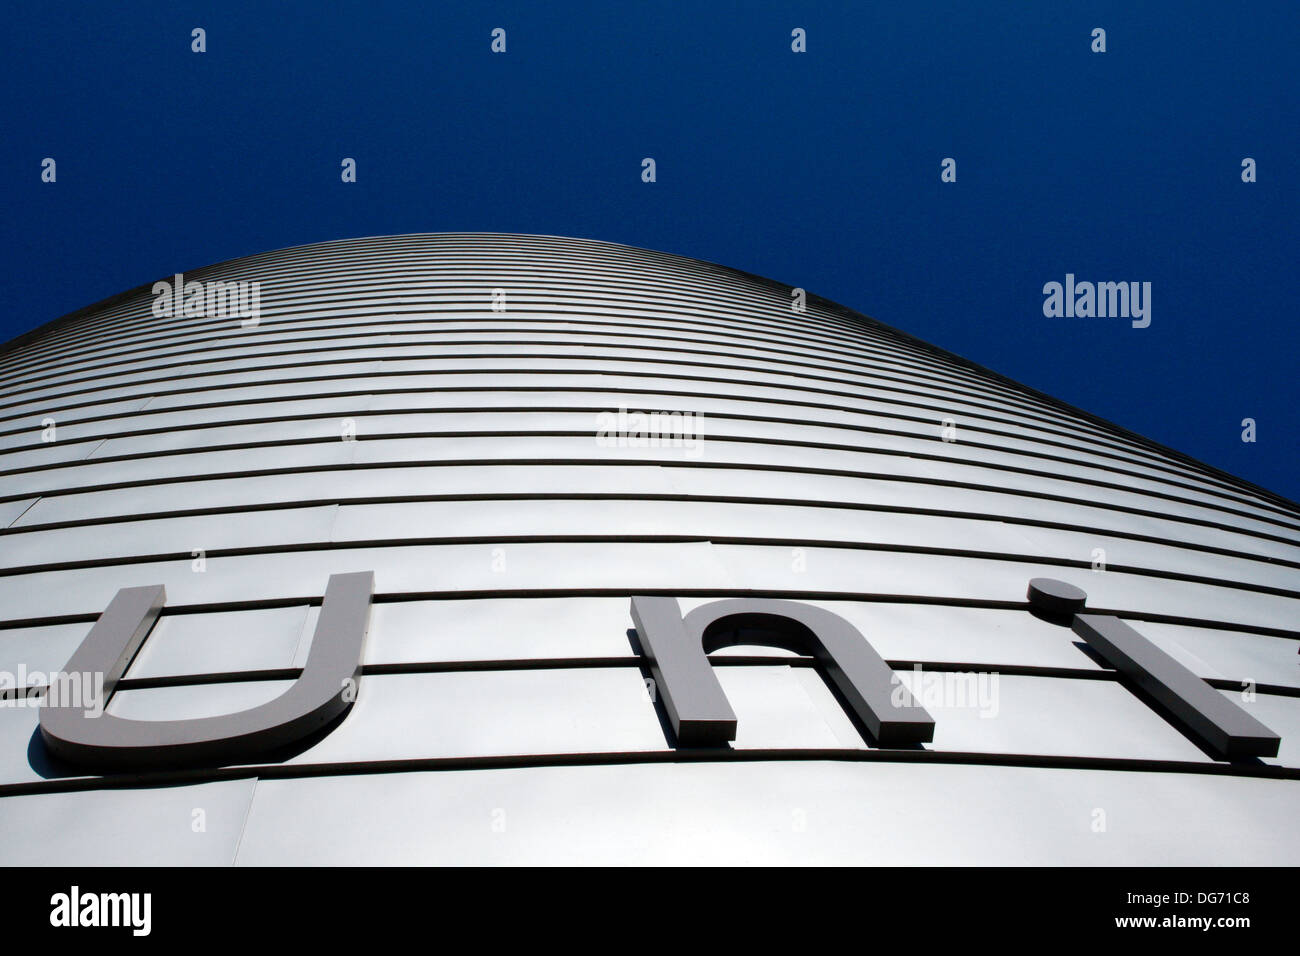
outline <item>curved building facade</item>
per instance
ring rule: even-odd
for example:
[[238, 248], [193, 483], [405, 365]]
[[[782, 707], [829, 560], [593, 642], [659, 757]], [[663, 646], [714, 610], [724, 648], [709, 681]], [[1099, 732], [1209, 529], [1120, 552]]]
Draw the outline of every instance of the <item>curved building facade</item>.
[[849, 310], [786, 285], [697, 260], [595, 241], [521, 235], [431, 234], [331, 242], [251, 256], [145, 286], [51, 323], [0, 350], [0, 670], [9, 676], [0, 715], [0, 821], [7, 863], [705, 863], [1278, 864], [1297, 860], [1300, 783], [1300, 510], [1293, 504]]

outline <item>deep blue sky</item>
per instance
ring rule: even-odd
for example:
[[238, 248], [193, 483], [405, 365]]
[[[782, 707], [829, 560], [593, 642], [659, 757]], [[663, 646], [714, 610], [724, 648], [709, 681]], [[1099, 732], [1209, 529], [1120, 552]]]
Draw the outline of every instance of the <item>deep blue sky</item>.
[[[2, 50], [3, 340], [106, 296], [169, 274], [268, 249], [351, 236], [427, 231], [533, 232], [604, 239], [707, 259], [805, 287], [1284, 495], [1299, 499], [1296, 371], [1300, 156], [1300, 6], [1293, 2], [1200, 5], [1185, 3], [711, 3], [465, 3], [357, 4], [26, 4], [7, 15]], [[1045, 319], [1041, 286], [1070, 272], [1082, 279], [1153, 282], [1153, 324], [1138, 331], [1122, 319]], [[340, 183], [342, 157], [358, 159], [358, 183]], [[207, 29], [208, 53], [190, 53], [190, 29]], [[489, 53], [490, 32], [508, 30], [508, 53]], [[808, 30], [808, 53], [790, 52], [792, 28]], [[657, 159], [658, 183], [641, 183], [640, 160]], [[57, 159], [58, 183], [40, 182], [40, 161]], [[1107, 29], [1107, 53], [1090, 52], [1092, 27]], [[942, 158], [957, 159], [957, 183], [940, 183]], [[1257, 159], [1258, 183], [1241, 182], [1240, 161]], [[1242, 443], [1240, 420], [1257, 419], [1258, 442]]]

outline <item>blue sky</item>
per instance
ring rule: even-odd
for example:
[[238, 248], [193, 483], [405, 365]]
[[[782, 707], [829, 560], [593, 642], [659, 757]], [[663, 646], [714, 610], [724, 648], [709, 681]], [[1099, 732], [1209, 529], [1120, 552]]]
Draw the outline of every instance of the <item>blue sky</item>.
[[[2, 48], [3, 340], [106, 296], [181, 271], [264, 250], [350, 236], [430, 231], [536, 232], [610, 240], [707, 259], [807, 288], [1293, 499], [1300, 498], [1295, 415], [1300, 83], [1293, 63], [1300, 44], [1300, 6], [1288, 2], [1223, 5], [1180, 3], [865, 3], [443, 4], [39, 4], [9, 16]], [[1044, 318], [1042, 286], [1069, 273], [1086, 280], [1152, 282], [1151, 327], [1136, 330], [1123, 318]], [[490, 53], [490, 30], [507, 29], [508, 53]], [[357, 158], [358, 182], [340, 182], [339, 161]], [[790, 52], [792, 28], [807, 30], [808, 53]], [[57, 159], [57, 183], [40, 182], [42, 158]], [[190, 52], [190, 30], [207, 30], [207, 53]], [[658, 182], [642, 183], [640, 160], [655, 157]], [[957, 160], [957, 182], [940, 182], [942, 158]], [[1106, 29], [1107, 52], [1090, 52], [1092, 28]], [[1258, 182], [1241, 182], [1242, 158], [1256, 159]], [[1257, 442], [1241, 442], [1242, 418], [1257, 420]]]

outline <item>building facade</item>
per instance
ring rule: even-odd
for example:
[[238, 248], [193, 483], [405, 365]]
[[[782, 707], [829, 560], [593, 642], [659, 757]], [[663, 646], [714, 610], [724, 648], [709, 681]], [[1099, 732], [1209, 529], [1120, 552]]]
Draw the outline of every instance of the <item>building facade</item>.
[[[597, 241], [521, 235], [429, 234], [327, 242], [239, 259], [132, 290], [17, 339], [0, 351], [0, 671], [10, 675], [0, 713], [0, 822], [6, 862], [32, 864], [677, 863], [1286, 864], [1300, 859], [1299, 509], [1286, 501], [803, 290], [709, 263]], [[44, 698], [95, 653], [107, 663], [107, 712]]]

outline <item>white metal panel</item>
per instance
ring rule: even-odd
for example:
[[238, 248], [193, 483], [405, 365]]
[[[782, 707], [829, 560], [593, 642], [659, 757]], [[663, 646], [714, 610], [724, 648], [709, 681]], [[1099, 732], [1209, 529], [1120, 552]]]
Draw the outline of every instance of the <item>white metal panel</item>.
[[106, 710], [109, 714], [133, 720], [182, 720], [220, 716], [253, 708], [269, 702], [284, 693], [291, 685], [291, 681], [241, 681], [237, 682], [161, 687], [136, 690], [120, 690], [113, 695]]
[[124, 676], [130, 679], [168, 677], [285, 668], [292, 667], [299, 643], [310, 643], [310, 634], [304, 634], [308, 606], [300, 606], [205, 614], [161, 615], [150, 632]]
[[[236, 862], [241, 865], [497, 864], [646, 865], [742, 864], [955, 865], [1290, 865], [1300, 851], [1294, 826], [1294, 782], [1150, 773], [810, 761], [731, 764], [670, 764], [429, 772], [260, 782]], [[1104, 811], [1105, 831], [1095, 830], [1096, 810]]]
[[312, 508], [295, 508], [233, 514], [175, 517], [45, 530], [35, 533], [13, 534], [1, 537], [0, 568], [25, 567], [110, 558], [213, 551], [220, 549], [262, 547], [328, 540], [337, 506], [328, 505]]
[[809, 667], [772, 666], [718, 666], [713, 670], [737, 718], [736, 749], [815, 748], [866, 748], [866, 744], [820, 676]]
[[5, 528], [11, 526], [27, 512], [38, 499], [34, 497], [0, 502], [0, 528]]
[[566, 658], [627, 657], [634, 653], [626, 633], [634, 627], [629, 614], [629, 600], [622, 598], [541, 598], [426, 601], [375, 604], [373, 608], [365, 661], [373, 664]]
[[90, 630], [91, 623], [74, 623], [56, 625], [25, 627], [0, 630], [0, 670], [16, 676], [20, 669], [29, 673], [34, 671], [46, 674], [61, 669]]
[[295, 764], [341, 761], [506, 755], [666, 750], [665, 738], [639, 670], [634, 667], [384, 675], [365, 675], [356, 703], [336, 731], [288, 761]]
[[4, 863], [11, 866], [227, 866], [233, 863], [257, 781], [249, 778], [172, 787], [34, 794], [4, 797], [0, 802], [0, 828], [4, 833]]
[[[1300, 640], [1172, 624], [1130, 621], [1130, 625], [1162, 649], [1181, 660], [1203, 677], [1213, 677], [1300, 688]], [[1192, 666], [1195, 661], [1203, 662], [1203, 667]]]

